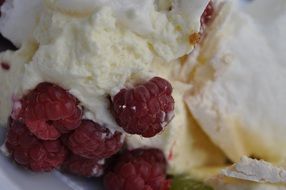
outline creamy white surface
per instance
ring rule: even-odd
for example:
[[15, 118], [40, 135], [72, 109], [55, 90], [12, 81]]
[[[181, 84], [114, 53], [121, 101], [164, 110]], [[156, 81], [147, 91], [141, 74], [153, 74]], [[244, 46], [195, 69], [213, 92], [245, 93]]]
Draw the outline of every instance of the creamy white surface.
[[0, 64], [5, 63], [9, 64], [10, 68], [9, 70], [5, 70], [1, 68], [1, 64], [0, 67], [0, 90], [1, 94], [0, 99], [0, 124], [6, 124], [7, 122], [7, 118], [8, 118], [10, 114], [12, 109], [13, 99], [17, 97], [16, 95], [17, 91], [20, 87], [23, 76], [24, 69], [25, 63], [26, 63], [30, 60], [33, 53], [34, 53], [34, 49], [33, 45], [25, 46], [21, 49], [16, 52], [8, 51], [1, 53], [0, 54]]
[[[112, 9], [118, 23], [126, 27], [130, 30], [147, 38], [149, 42], [153, 44], [158, 54], [170, 61], [173, 57], [173, 55], [177, 57], [191, 51], [192, 45], [188, 43], [188, 37], [191, 33], [200, 31], [200, 17], [209, 0], [175, 0], [171, 1], [167, 0], [123, 0], [119, 2], [116, 0], [85, 0], [81, 1], [75, 0], [37, 0], [27, 1], [11, 0], [13, 1], [6, 2], [2, 8], [4, 16], [0, 18], [0, 32], [9, 39], [19, 46], [32, 37], [33, 30], [43, 9], [44, 1], [51, 8], [65, 13], [69, 15], [84, 15], [86, 16], [103, 7], [108, 7]], [[166, 9], [166, 5], [170, 6], [173, 5], [173, 10], [169, 12]], [[177, 44], [178, 41], [180, 45]]]
[[[271, 47], [268, 42], [268, 37], [261, 32], [252, 18], [234, 9], [231, 13], [229, 18], [226, 18], [220, 25], [213, 28], [210, 32], [202, 47], [201, 56], [198, 60], [199, 65], [194, 76], [197, 85], [193, 95], [188, 98], [187, 102], [193, 114], [204, 130], [219, 147], [234, 161], [239, 161], [240, 157], [247, 155], [253, 155], [272, 162], [279, 162], [284, 160], [286, 156], [286, 152], [284, 148], [286, 141], [285, 137], [286, 133], [286, 119], [285, 115], [286, 107], [286, 88], [285, 90], [286, 78], [285, 59], [282, 54]], [[274, 42], [277, 44], [284, 44], [286, 37], [285, 32], [279, 39]], [[273, 23], [278, 22], [278, 19], [273, 18]]]
[[1, 106], [0, 113], [0, 124], [5, 124], [11, 112], [12, 108], [12, 100], [15, 92], [15, 88], [20, 87], [21, 75], [20, 73], [23, 72], [24, 67], [24, 63], [20, 63], [22, 62], [18, 60], [16, 56], [11, 56], [14, 54], [11, 52], [7, 52], [5, 53], [0, 54], [0, 63], [6, 63], [10, 65], [10, 69], [9, 70], [5, 70], [0, 67], [0, 89], [1, 93], [0, 100], [0, 108]]

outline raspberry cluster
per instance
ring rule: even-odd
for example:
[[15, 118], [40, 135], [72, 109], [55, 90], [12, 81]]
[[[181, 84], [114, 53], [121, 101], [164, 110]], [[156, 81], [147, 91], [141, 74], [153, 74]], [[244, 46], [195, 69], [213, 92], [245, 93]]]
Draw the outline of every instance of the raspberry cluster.
[[[123, 144], [121, 132], [111, 133], [108, 129], [95, 122], [88, 120], [82, 118], [83, 109], [77, 99], [66, 90], [52, 83], [44, 82], [36, 86], [36, 88], [29, 92], [20, 100], [16, 102], [12, 113], [6, 142], [6, 146], [13, 159], [19, 164], [33, 171], [49, 171], [61, 167], [65, 170], [75, 174], [86, 176], [100, 176], [103, 172], [105, 159], [109, 158], [120, 150]], [[120, 126], [127, 132], [133, 134], [139, 134], [146, 137], [150, 137], [155, 135], [161, 131], [166, 124], [170, 121], [172, 112], [174, 108], [174, 101], [171, 95], [172, 91], [171, 85], [166, 80], [156, 77], [147, 82], [136, 86], [132, 89], [123, 89], [114, 97], [113, 106], [113, 113]]]
[[[103, 126], [98, 123], [83, 118], [84, 109], [80, 104], [79, 100], [66, 90], [55, 84], [44, 82], [39, 84], [20, 99], [14, 103], [14, 107], [11, 115], [6, 143], [7, 149], [14, 161], [20, 165], [35, 172], [47, 172], [57, 168], [77, 175], [89, 177], [97, 177], [103, 175], [106, 167], [106, 159], [110, 158], [121, 150], [123, 145], [123, 134], [117, 131], [113, 133]], [[169, 123], [173, 116], [174, 104], [174, 100], [172, 96], [172, 85], [167, 81], [159, 77], [155, 77], [145, 83], [141, 83], [129, 89], [122, 89], [113, 99], [111, 103], [111, 110], [119, 126], [126, 132], [132, 134], [137, 134], [146, 137], [152, 137], [159, 133]], [[117, 166], [106, 175], [106, 180], [107, 188], [110, 189], [116, 185], [121, 185], [119, 189], [126, 190], [134, 187], [136, 189], [142, 186], [147, 190], [167, 190], [169, 186], [169, 180], [166, 179], [166, 161], [163, 154], [159, 150], [153, 149], [145, 150], [139, 149], [133, 151], [125, 152], [118, 161]], [[119, 178], [124, 181], [124, 185], [112, 182], [113, 180]], [[128, 179], [132, 176], [132, 180]]]
[[117, 132], [113, 134], [106, 128], [92, 121], [83, 119], [82, 114], [83, 108], [79, 105], [79, 101], [66, 90], [54, 84], [44, 82], [40, 84], [21, 99], [16, 105], [11, 116], [6, 143], [7, 150], [11, 155], [15, 162], [33, 171], [40, 172], [45, 172], [62, 167], [66, 171], [79, 175], [86, 176], [99, 176], [103, 174], [104, 164], [104, 159], [108, 158], [117, 153], [121, 148], [123, 143], [121, 133]]

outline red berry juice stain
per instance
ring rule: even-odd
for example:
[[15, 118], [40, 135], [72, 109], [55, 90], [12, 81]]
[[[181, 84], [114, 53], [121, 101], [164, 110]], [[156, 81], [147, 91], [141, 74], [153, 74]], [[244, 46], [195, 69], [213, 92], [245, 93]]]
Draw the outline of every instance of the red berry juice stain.
[[10, 65], [7, 63], [3, 62], [2, 61], [1, 66], [2, 69], [7, 71], [10, 70]]

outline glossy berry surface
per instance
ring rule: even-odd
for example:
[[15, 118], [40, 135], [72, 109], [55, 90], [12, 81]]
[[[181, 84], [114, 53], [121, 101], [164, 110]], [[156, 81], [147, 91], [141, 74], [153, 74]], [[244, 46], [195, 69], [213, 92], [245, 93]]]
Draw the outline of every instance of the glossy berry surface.
[[113, 99], [112, 106], [113, 113], [118, 124], [121, 127], [128, 133], [141, 135], [144, 137], [152, 137], [162, 131], [164, 127], [168, 124], [173, 117], [174, 105], [174, 100], [172, 96], [172, 87], [170, 83], [164, 79], [159, 77], [155, 77], [150, 80], [142, 84], [137, 85], [133, 88], [129, 89], [122, 89], [119, 93], [115, 95]]
[[92, 159], [102, 159], [107, 158], [117, 153], [121, 148], [123, 144], [123, 139], [122, 141], [121, 133], [117, 132], [113, 134], [106, 128], [92, 121], [88, 120], [83, 120], [78, 128], [72, 133], [70, 135], [67, 141], [67, 144], [70, 150], [75, 154], [85, 158]]
[[91, 159], [87, 159], [73, 154], [68, 157], [68, 159], [64, 162], [63, 167], [63, 169], [68, 172], [77, 175], [87, 177], [99, 177], [103, 174], [104, 170], [104, 160]]
[[24, 124], [17, 121], [11, 120], [5, 145], [13, 160], [20, 165], [26, 168], [36, 172], [45, 172], [50, 171], [54, 169], [59, 168], [66, 158], [67, 152], [66, 148], [62, 145], [61, 141], [57, 140], [49, 141], [45, 141], [37, 139], [27, 128]]
[[12, 117], [25, 123], [29, 130], [36, 136], [40, 139], [45, 140], [54, 140], [60, 137], [62, 133], [66, 133], [76, 128], [80, 125], [82, 117], [82, 109], [79, 105], [78, 100], [67, 91], [57, 85], [44, 82], [46, 83], [40, 83], [35, 89], [31, 91], [26, 95], [18, 102], [15, 104], [18, 104], [12, 113]]
[[119, 159], [112, 169], [105, 175], [104, 179], [104, 183], [106, 190], [160, 190], [168, 190], [170, 186], [170, 180], [166, 179], [166, 162], [163, 154], [160, 150], [154, 149], [136, 149], [138, 150], [129, 151], [125, 152]]

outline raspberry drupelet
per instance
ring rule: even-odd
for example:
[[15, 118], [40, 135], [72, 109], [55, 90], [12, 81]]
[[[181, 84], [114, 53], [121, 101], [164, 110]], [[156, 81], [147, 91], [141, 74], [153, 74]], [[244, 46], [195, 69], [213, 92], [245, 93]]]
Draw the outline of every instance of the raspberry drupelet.
[[70, 150], [75, 154], [85, 158], [92, 159], [101, 159], [108, 158], [113, 155], [117, 153], [121, 148], [123, 144], [122, 134], [118, 132], [112, 133], [106, 128], [90, 120], [83, 120], [80, 126], [68, 137], [67, 144]]
[[170, 180], [166, 179], [166, 161], [163, 154], [160, 150], [154, 149], [136, 149], [138, 150], [129, 151], [125, 152], [119, 159], [112, 169], [105, 175], [104, 179], [104, 183], [106, 190], [160, 190], [168, 190], [170, 186]]
[[60, 140], [46, 141], [40, 140], [35, 137], [27, 128], [23, 123], [11, 119], [9, 126], [8, 133], [5, 145], [13, 160], [20, 165], [26, 168], [36, 172], [47, 172], [60, 167], [66, 158], [67, 152], [66, 148], [62, 144]]
[[18, 102], [19, 106], [13, 111], [12, 116], [15, 119], [22, 121], [34, 135], [40, 139], [45, 140], [54, 140], [60, 137], [62, 133], [66, 133], [76, 128], [80, 125], [82, 117], [82, 109], [79, 105], [79, 101], [66, 90], [54, 84], [45, 82], [39, 84], [35, 89], [31, 91], [26, 95]]
[[164, 79], [159, 77], [155, 77], [150, 80], [142, 84], [137, 85], [133, 88], [129, 89], [123, 89], [118, 93], [114, 96], [112, 104], [112, 110], [115, 118], [119, 126], [123, 128], [127, 133], [134, 134], [142, 135], [144, 137], [152, 137], [161, 132], [166, 125], [170, 122], [173, 117], [174, 107], [174, 100], [172, 96], [172, 87], [170, 83]]
[[73, 155], [69, 155], [68, 159], [64, 162], [63, 167], [64, 171], [77, 175], [87, 177], [100, 177], [102, 174], [103, 176], [104, 168], [104, 160], [92, 159], [88, 159], [81, 157], [77, 155], [71, 154]]

